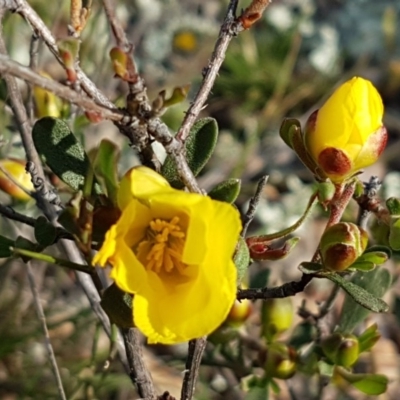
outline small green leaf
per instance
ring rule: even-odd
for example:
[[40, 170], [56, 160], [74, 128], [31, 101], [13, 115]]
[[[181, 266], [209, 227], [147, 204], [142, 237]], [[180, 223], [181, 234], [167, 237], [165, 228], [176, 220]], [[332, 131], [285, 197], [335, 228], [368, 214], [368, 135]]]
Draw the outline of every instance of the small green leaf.
[[90, 167], [90, 162], [83, 148], [69, 128], [66, 122], [62, 120], [50, 117], [46, 117], [37, 121], [33, 128], [32, 134], [34, 143], [37, 150], [40, 155], [53, 172], [64, 182], [75, 190], [83, 189], [85, 178]]
[[14, 240], [12, 240], [4, 236], [0, 235], [0, 258], [6, 258], [10, 257], [13, 253], [13, 252], [10, 248], [10, 247], [14, 247]]
[[400, 217], [400, 199], [393, 197], [390, 198], [386, 200], [386, 205], [388, 209], [391, 216], [396, 217]]
[[[372, 296], [382, 297], [390, 286], [391, 284], [391, 274], [384, 268], [377, 268], [370, 272], [356, 272], [353, 276], [351, 280], [352, 283], [363, 289]], [[357, 325], [365, 319], [369, 313], [369, 311], [355, 302], [350, 296], [346, 296], [344, 304], [342, 308], [339, 325], [339, 331], [351, 333]]]
[[107, 139], [103, 139], [101, 142], [94, 160], [93, 166], [95, 175], [102, 187], [104, 193], [107, 193], [108, 197], [115, 206], [117, 203], [117, 193], [119, 185], [118, 178], [118, 162], [120, 154], [118, 147], [112, 142]]
[[387, 246], [381, 245], [375, 245], [370, 247], [369, 247], [365, 250], [364, 255], [368, 253], [376, 252], [385, 253], [387, 257], [387, 259], [391, 258], [392, 254], [392, 253], [391, 249]]
[[36, 219], [34, 228], [34, 232], [36, 240], [44, 247], [52, 245], [56, 239], [57, 233], [56, 227], [49, 222], [45, 217], [41, 216]]
[[353, 386], [362, 392], [368, 395], [379, 395], [386, 392], [388, 383], [388, 379], [386, 376], [378, 374], [354, 374], [347, 371], [342, 368], [336, 368], [335, 372], [337, 373]]
[[102, 299], [100, 303], [102, 307], [109, 317], [112, 323], [122, 328], [130, 328], [134, 326], [133, 318], [132, 305], [132, 295], [124, 292], [116, 286], [115, 282], [104, 291]]
[[321, 271], [323, 268], [323, 266], [321, 264], [312, 262], [303, 262], [298, 266], [299, 270], [305, 274], [314, 274], [317, 272]]
[[250, 263], [250, 259], [249, 250], [246, 243], [244, 239], [240, 237], [234, 257], [234, 262], [237, 269], [237, 277], [238, 283], [240, 283], [248, 269]]
[[[218, 126], [214, 118], [204, 118], [196, 122], [191, 130], [189, 135], [185, 143], [186, 157], [189, 166], [195, 176], [197, 176], [206, 164], [214, 151], [218, 136]], [[175, 162], [171, 156], [168, 155], [162, 167], [161, 173], [174, 188], [183, 188], [184, 186], [180, 179]]]
[[400, 219], [396, 220], [398, 221], [393, 222], [390, 228], [389, 240], [389, 244], [393, 250], [398, 251], [400, 250]]
[[285, 118], [282, 123], [279, 132], [280, 136], [285, 143], [285, 144], [291, 148], [293, 148], [292, 142], [293, 136], [296, 132], [296, 131], [300, 131], [301, 133], [301, 127], [300, 123], [297, 119], [291, 118]]
[[359, 352], [361, 353], [367, 351], [369, 351], [379, 339], [381, 336], [378, 330], [377, 324], [375, 323], [369, 327], [358, 337], [359, 345]]
[[348, 294], [352, 297], [354, 301], [363, 307], [374, 312], [384, 312], [388, 311], [388, 305], [384, 301], [370, 293], [360, 286], [349, 281], [345, 279], [337, 273], [331, 272], [324, 272], [322, 271], [318, 273], [318, 276], [327, 278], [341, 287]]
[[352, 264], [350, 268], [353, 269], [365, 272], [372, 271], [376, 266], [376, 264], [372, 262], [366, 261], [361, 261], [357, 260], [356, 262]]
[[[376, 265], [378, 265], [382, 264], [388, 260], [388, 256], [386, 252], [376, 251], [370, 251], [372, 252], [367, 252], [362, 255], [357, 259], [356, 263], [363, 262], [367, 262], [372, 263]], [[354, 266], [354, 265], [355, 264], [351, 265]]]
[[213, 188], [208, 194], [208, 196], [215, 200], [217, 200], [229, 203], [233, 203], [236, 199], [240, 192], [241, 183], [241, 179], [234, 179], [232, 178], [222, 182]]

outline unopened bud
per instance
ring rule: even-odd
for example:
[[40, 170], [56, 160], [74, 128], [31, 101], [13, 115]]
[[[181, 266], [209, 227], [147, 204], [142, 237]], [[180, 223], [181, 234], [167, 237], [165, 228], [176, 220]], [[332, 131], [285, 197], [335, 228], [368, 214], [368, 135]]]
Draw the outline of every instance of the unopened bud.
[[250, 300], [245, 299], [240, 301], [236, 300], [235, 301], [230, 311], [226, 320], [227, 324], [233, 327], [240, 327], [247, 319], [251, 314], [253, 308], [252, 303]]
[[353, 365], [358, 359], [360, 351], [359, 350], [359, 343], [357, 339], [354, 335], [350, 334], [346, 334], [344, 335], [338, 332], [336, 332], [331, 335], [323, 340], [321, 344], [322, 349], [324, 353], [332, 363], [345, 367], [349, 367]]
[[290, 328], [293, 322], [294, 312], [291, 298], [288, 297], [284, 298], [273, 298], [265, 300], [262, 304], [262, 334], [268, 341], [272, 341], [276, 336]]
[[282, 343], [272, 343], [267, 350], [266, 356], [265, 369], [266, 377], [268, 378], [289, 379], [295, 374], [297, 365], [297, 354], [295, 349]]
[[324, 268], [334, 271], [342, 271], [351, 266], [364, 251], [368, 243], [368, 235], [363, 229], [352, 223], [347, 223], [341, 222], [330, 227], [325, 231], [321, 239], [320, 250]]

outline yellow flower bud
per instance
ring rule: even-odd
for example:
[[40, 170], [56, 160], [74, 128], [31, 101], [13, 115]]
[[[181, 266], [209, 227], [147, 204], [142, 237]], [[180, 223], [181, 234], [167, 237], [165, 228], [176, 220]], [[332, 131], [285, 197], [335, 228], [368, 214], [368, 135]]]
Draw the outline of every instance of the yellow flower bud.
[[28, 201], [31, 197], [23, 190], [21, 188], [25, 189], [29, 192], [34, 190], [30, 175], [25, 171], [25, 162], [21, 160], [11, 159], [4, 159], [0, 161], [0, 167], [10, 175], [21, 187], [19, 186], [10, 179], [4, 172], [0, 170], [0, 189], [7, 193], [14, 198], [18, 200], [24, 201]]
[[321, 171], [321, 175], [329, 178], [336, 183], [340, 183], [353, 175], [359, 170], [372, 164], [376, 161], [386, 146], [387, 138], [387, 132], [382, 122], [383, 112], [384, 111], [381, 97], [371, 82], [359, 77], [354, 77], [338, 88], [322, 107], [311, 115], [307, 123], [305, 134], [305, 145], [310, 155], [317, 164]]

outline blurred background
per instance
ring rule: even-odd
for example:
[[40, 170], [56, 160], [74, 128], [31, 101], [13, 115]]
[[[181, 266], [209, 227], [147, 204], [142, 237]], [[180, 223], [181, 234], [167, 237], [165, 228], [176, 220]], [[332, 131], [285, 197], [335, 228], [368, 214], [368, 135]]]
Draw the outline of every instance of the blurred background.
[[[199, 178], [200, 185], [208, 190], [229, 177], [242, 179], [242, 189], [236, 205], [244, 213], [258, 181], [264, 174], [270, 176], [250, 233], [268, 233], [280, 230], [294, 223], [304, 211], [313, 187], [312, 177], [278, 135], [280, 125], [284, 117], [295, 117], [304, 123], [309, 115], [323, 103], [337, 85], [354, 76], [361, 76], [372, 81], [382, 95], [385, 106], [385, 124], [389, 132], [389, 143], [379, 162], [365, 171], [361, 178], [367, 182], [372, 174], [383, 180], [381, 198], [400, 197], [400, 1], [391, 0], [274, 0], [260, 21], [232, 41], [203, 115], [215, 117], [220, 129], [219, 141], [214, 155]], [[117, 14], [134, 46], [134, 57], [147, 84], [150, 100], [165, 88], [169, 92], [176, 86], [191, 84], [188, 100], [170, 108], [162, 118], [174, 132], [179, 128], [186, 110], [201, 81], [201, 73], [209, 59], [228, 5], [228, 0], [115, 0]], [[60, 268], [33, 262], [41, 297], [68, 399], [110, 399], [121, 400], [137, 398], [133, 386], [116, 359], [107, 370], [102, 369], [110, 354], [110, 343], [98, 324], [85, 297], [75, 282], [74, 274]], [[0, 271], [0, 399], [57, 399], [57, 393], [43, 343], [42, 331], [32, 303], [32, 298], [22, 260], [1, 260]], [[94, 2], [91, 16], [81, 36], [81, 67], [106, 95], [119, 106], [123, 106], [127, 90], [125, 83], [114, 78], [108, 53], [115, 44], [100, 3]], [[390, 389], [381, 399], [397, 399], [399, 391], [400, 307], [398, 277], [399, 257], [384, 265], [393, 273], [394, 286], [385, 298], [391, 306], [391, 314], [370, 316], [370, 320], [378, 323], [382, 337], [367, 363], [376, 372], [387, 374], [391, 380]], [[316, 208], [312, 216], [296, 234], [302, 239], [289, 257], [281, 261], [254, 264], [249, 275], [249, 285], [262, 273], [269, 286], [300, 278], [299, 263], [312, 257], [324, 226], [324, 211]], [[170, 347], [154, 346], [146, 348], [146, 358], [158, 388], [179, 396], [187, 345]], [[74, 131], [90, 151], [105, 137], [117, 142], [121, 149], [120, 174], [140, 161], [111, 122], [90, 124], [83, 115], [74, 120]], [[238, 383], [236, 376], [227, 368], [211, 365], [202, 368], [197, 399], [236, 399], [229, 390]], [[0, 158], [8, 157], [25, 158], [18, 133], [8, 105], [4, 83], [0, 80]], [[29, 63], [30, 28], [20, 16], [7, 14], [4, 23], [4, 35], [10, 56], [25, 65]], [[31, 4], [57, 38], [66, 37], [70, 2], [30, 0]], [[298, 307], [305, 298], [310, 309], [325, 299], [330, 284], [319, 279], [293, 300]], [[39, 53], [39, 69], [61, 83], [66, 81], [65, 72], [42, 44]], [[3, 218], [0, 222], [0, 232], [9, 236], [32, 235], [30, 228], [10, 222]], [[250, 316], [240, 329], [250, 336], [260, 327], [259, 306], [256, 302]], [[357, 392], [328, 389], [321, 398], [363, 399], [368, 397]], [[14, 203], [6, 194], [1, 194], [0, 200], [29, 215], [37, 215], [34, 203]], [[299, 377], [295, 388], [302, 399], [314, 398], [308, 393], [307, 377]], [[290, 399], [290, 391], [285, 383], [275, 398]], [[353, 204], [344, 218], [353, 221], [358, 209]], [[238, 8], [245, 8], [249, 2], [241, 1]], [[21, 81], [21, 90], [26, 97], [26, 87]], [[161, 159], [163, 150], [157, 146]]]

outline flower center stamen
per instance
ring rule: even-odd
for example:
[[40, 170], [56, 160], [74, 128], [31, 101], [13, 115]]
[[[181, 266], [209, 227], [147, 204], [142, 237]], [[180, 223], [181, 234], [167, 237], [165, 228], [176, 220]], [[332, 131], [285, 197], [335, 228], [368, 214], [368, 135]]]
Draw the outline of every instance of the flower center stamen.
[[141, 242], [137, 245], [136, 252], [138, 258], [143, 265], [149, 270], [159, 273], [163, 270], [170, 272], [175, 268], [182, 274], [187, 265], [182, 262], [182, 257], [185, 241], [185, 234], [179, 225], [179, 217], [176, 216], [169, 221], [158, 219], [152, 220], [147, 228], [145, 236]]

